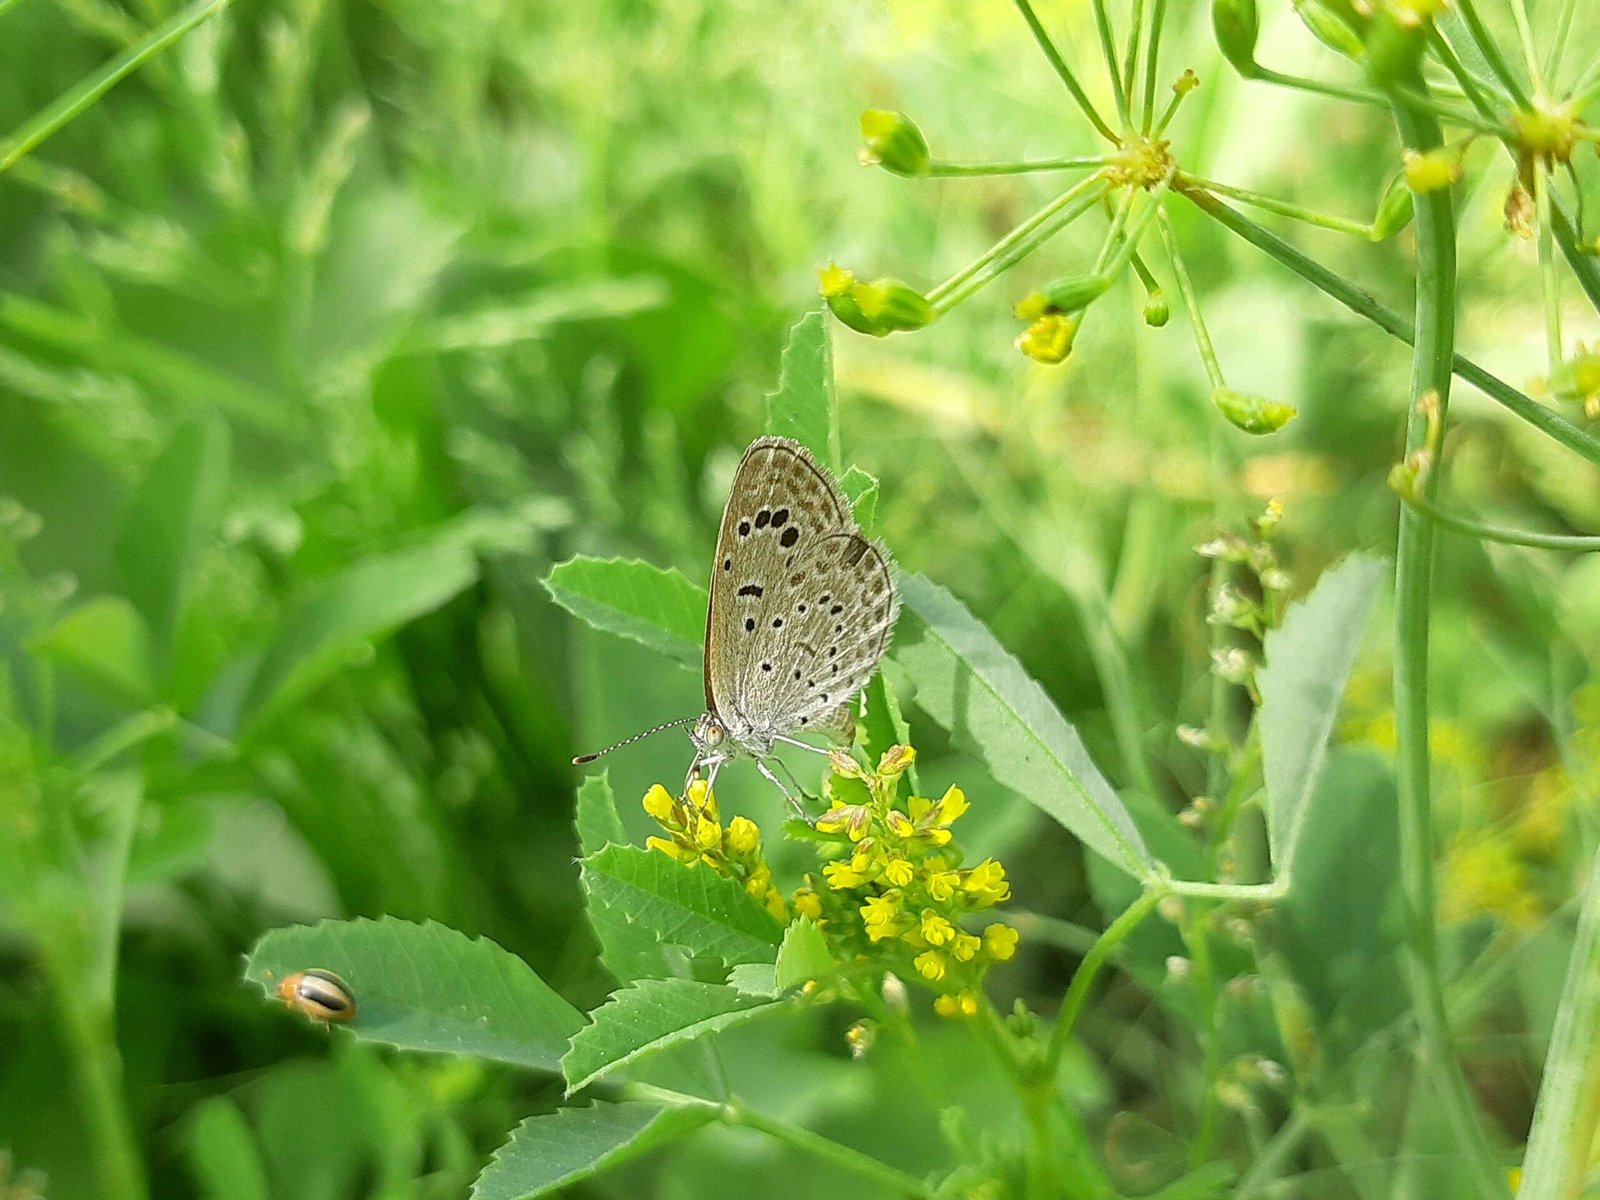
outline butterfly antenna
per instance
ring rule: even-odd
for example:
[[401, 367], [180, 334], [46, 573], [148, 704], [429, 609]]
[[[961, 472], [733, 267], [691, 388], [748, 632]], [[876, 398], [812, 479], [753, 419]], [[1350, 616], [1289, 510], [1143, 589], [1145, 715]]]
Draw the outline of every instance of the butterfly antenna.
[[616, 750], [665, 730], [690, 724], [698, 718], [690, 717], [665, 723], [632, 736], [596, 752], [572, 758], [573, 765], [582, 765], [596, 760]]

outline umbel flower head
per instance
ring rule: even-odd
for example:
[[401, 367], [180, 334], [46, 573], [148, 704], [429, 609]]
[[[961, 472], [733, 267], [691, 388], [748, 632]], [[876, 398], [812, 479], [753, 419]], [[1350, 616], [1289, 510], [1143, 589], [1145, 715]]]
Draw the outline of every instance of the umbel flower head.
[[935, 992], [935, 1010], [948, 1018], [978, 1013], [978, 998], [987, 969], [1014, 956], [1019, 935], [1004, 923], [985, 922], [977, 916], [1011, 897], [1004, 866], [990, 857], [968, 868], [950, 828], [970, 807], [962, 790], [952, 786], [939, 799], [901, 795], [900, 782], [916, 757], [911, 746], [894, 746], [869, 770], [841, 751], [829, 756], [834, 772], [827, 789], [834, 801], [805, 837], [816, 845], [822, 864], [786, 902], [763, 855], [758, 826], [742, 816], [722, 824], [713, 795], [702, 781], [694, 781], [681, 799], [657, 784], [646, 793], [642, 804], [667, 835], [647, 838], [647, 846], [691, 866], [703, 865], [738, 882], [781, 921], [807, 916], [818, 924], [843, 975], [912, 978]]
[[1010, 898], [1010, 888], [1003, 866], [992, 858], [966, 868], [950, 827], [968, 810], [968, 801], [960, 788], [951, 787], [938, 800], [914, 795], [901, 801], [899, 782], [915, 758], [911, 747], [895, 746], [870, 771], [842, 752], [831, 756], [834, 773], [829, 792], [841, 797], [816, 821], [817, 847], [823, 862], [820, 879], [811, 874], [792, 899], [794, 910], [817, 921], [839, 963], [868, 965], [919, 982], [937, 992], [935, 1010], [946, 1016], [972, 1015], [978, 1011], [978, 995], [989, 966], [1013, 957], [1017, 933], [1005, 924], [974, 921], [976, 915]]

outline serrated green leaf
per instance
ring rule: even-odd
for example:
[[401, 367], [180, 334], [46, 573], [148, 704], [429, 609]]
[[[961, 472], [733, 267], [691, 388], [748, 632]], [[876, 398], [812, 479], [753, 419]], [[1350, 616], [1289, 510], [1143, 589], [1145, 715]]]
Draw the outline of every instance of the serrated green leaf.
[[834, 964], [826, 941], [817, 925], [808, 917], [801, 917], [788, 926], [777, 957], [775, 982], [778, 989], [784, 991], [833, 973]]
[[627, 840], [607, 773], [586, 777], [577, 792], [575, 821], [581, 852], [586, 856], [597, 852], [609, 844], [625, 845]]
[[600, 1103], [566, 1107], [554, 1113], [533, 1116], [521, 1123], [494, 1155], [473, 1186], [470, 1200], [531, 1200], [592, 1177], [700, 1128], [716, 1116], [712, 1106], [671, 1108], [636, 1102]]
[[874, 531], [879, 484], [876, 477], [852, 465], [840, 480], [840, 487], [851, 501], [854, 518], [858, 526], [869, 533]]
[[1269, 632], [1264, 642], [1265, 665], [1258, 674], [1261, 701], [1258, 722], [1268, 800], [1267, 813], [1270, 845], [1276, 875], [1288, 879], [1310, 800], [1314, 794], [1341, 699], [1384, 566], [1378, 559], [1357, 555], [1325, 572], [1310, 596], [1290, 607], [1281, 626]]
[[599, 630], [633, 639], [692, 668], [701, 667], [708, 592], [673, 569], [662, 569], [637, 560], [607, 559], [579, 556], [555, 566], [543, 582], [557, 604]]
[[617, 992], [591, 1015], [592, 1021], [572, 1037], [570, 1049], [561, 1061], [569, 1096], [606, 1074], [646, 1054], [738, 1024], [781, 1003], [770, 997], [748, 994], [733, 987], [687, 979], [641, 980]]
[[610, 917], [641, 926], [663, 943], [681, 946], [692, 954], [718, 957], [728, 964], [775, 961], [776, 951], [783, 938], [783, 925], [734, 881], [703, 866], [689, 867], [662, 853], [628, 846], [610, 846], [582, 860], [582, 879], [591, 904], [606, 909]]
[[399, 627], [438, 608], [476, 581], [478, 570], [474, 555], [450, 536], [437, 541], [387, 555], [367, 559], [313, 585], [292, 604], [280, 622], [279, 633], [263, 655], [247, 693], [244, 709], [252, 721], [279, 711], [339, 670], [359, 645], [384, 637]]
[[150, 633], [153, 655], [159, 670], [165, 671], [189, 584], [221, 506], [228, 474], [229, 442], [227, 425], [213, 416], [178, 425], [132, 495], [113, 553], [118, 589], [139, 611]]
[[387, 917], [376, 920], [331, 921], [270, 931], [261, 938], [247, 960], [245, 977], [274, 997], [279, 982], [289, 974], [313, 967], [333, 971], [349, 985], [357, 1001], [358, 1015], [342, 1026], [358, 1037], [408, 1049], [472, 1055], [555, 1072], [569, 1037], [584, 1025], [583, 1015], [555, 992], [523, 961], [485, 938], [474, 939], [436, 923], [417, 924]]
[[1111, 863], [1142, 879], [1154, 864], [1122, 802], [1090, 758], [1076, 730], [1061, 715], [1040, 686], [963, 605], [938, 586], [916, 575], [903, 577], [900, 589], [905, 608], [897, 635], [895, 656], [916, 683], [918, 705], [951, 733], [956, 745], [984, 761], [995, 781], [1033, 802]]
[[[674, 973], [664, 948], [649, 928], [636, 924], [625, 914], [600, 904], [591, 904], [586, 914], [601, 946], [601, 961], [621, 984], [643, 977], [663, 977]], [[626, 845], [627, 841], [607, 774], [585, 779], [578, 791], [576, 820], [581, 850], [586, 855], [596, 854], [608, 845]]]
[[783, 353], [778, 388], [767, 396], [766, 432], [799, 440], [822, 463], [837, 473], [841, 458], [837, 404], [833, 375], [831, 341], [825, 315], [819, 310], [807, 314], [793, 326]]
[[776, 979], [776, 965], [767, 963], [747, 963], [736, 965], [729, 970], [727, 981], [728, 985], [745, 994], [769, 997], [776, 997], [780, 991]]

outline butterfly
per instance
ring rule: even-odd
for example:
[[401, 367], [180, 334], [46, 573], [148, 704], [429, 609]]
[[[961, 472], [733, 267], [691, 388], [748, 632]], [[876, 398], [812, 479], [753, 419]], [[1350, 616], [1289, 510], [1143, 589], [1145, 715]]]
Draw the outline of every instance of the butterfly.
[[661, 730], [690, 724], [695, 751], [684, 787], [705, 770], [712, 785], [720, 766], [740, 756], [753, 759], [758, 771], [800, 807], [767, 762], [779, 743], [826, 754], [796, 736], [812, 732], [848, 742], [853, 730], [852, 701], [872, 676], [887, 649], [900, 607], [890, 556], [879, 543], [865, 537], [855, 523], [851, 504], [836, 480], [798, 441], [770, 435], [751, 442], [735, 473], [720, 527], [711, 573], [703, 660], [706, 709], [699, 717], [668, 722], [573, 762], [580, 765]]

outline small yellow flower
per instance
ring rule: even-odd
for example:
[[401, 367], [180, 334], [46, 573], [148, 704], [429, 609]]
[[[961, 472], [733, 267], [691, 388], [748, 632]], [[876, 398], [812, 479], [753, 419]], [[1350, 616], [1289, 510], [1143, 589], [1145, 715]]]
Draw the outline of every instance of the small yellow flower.
[[1078, 329], [1078, 320], [1064, 313], [1046, 313], [1032, 322], [1024, 332], [1015, 339], [1014, 347], [1035, 361], [1047, 365], [1058, 365], [1070, 355]]
[[990, 957], [996, 961], [1006, 961], [1013, 957], [1019, 938], [1016, 930], [1003, 924], [997, 923], [989, 926], [984, 931], [983, 940], [984, 946]]
[[776, 888], [769, 887], [766, 895], [765, 906], [772, 916], [782, 923], [787, 924], [789, 920], [789, 912], [781, 894]]
[[1001, 865], [991, 857], [965, 873], [962, 885], [963, 890], [980, 902], [986, 904], [1002, 903], [1010, 897], [1010, 888]]
[[931, 981], [937, 981], [945, 977], [947, 969], [947, 958], [937, 950], [929, 950], [918, 955], [914, 960], [914, 966], [922, 976]]
[[980, 938], [963, 932], [956, 935], [951, 947], [951, 952], [958, 961], [970, 963], [984, 943]]
[[894, 858], [887, 863], [884, 869], [884, 878], [891, 885], [897, 887], [904, 887], [910, 884], [914, 877], [915, 871], [912, 863], [904, 858]]
[[676, 802], [663, 786], [655, 784], [648, 790], [643, 799], [643, 807], [650, 816], [665, 825], [671, 817]]
[[967, 811], [969, 804], [963, 792], [959, 787], [951, 786], [933, 809], [935, 823], [944, 826], [950, 825]]
[[904, 814], [896, 810], [891, 810], [887, 816], [885, 822], [891, 834], [902, 839], [907, 839], [913, 836], [915, 831], [911, 820]]
[[947, 919], [931, 909], [923, 909], [919, 925], [919, 931], [923, 939], [931, 946], [941, 946], [951, 941], [956, 931]]
[[819, 831], [827, 833], [845, 832], [852, 841], [860, 841], [870, 829], [870, 811], [865, 805], [836, 805], [818, 819], [816, 827]]
[[822, 908], [820, 899], [815, 892], [808, 888], [801, 888], [796, 891], [793, 898], [794, 908], [797, 914], [815, 920], [821, 919]]
[[679, 861], [686, 861], [694, 857], [693, 852], [687, 848], [667, 839], [651, 836], [646, 839], [647, 848], [659, 851]]
[[869, 938], [874, 943], [895, 936], [898, 931], [898, 921], [900, 914], [900, 906], [898, 896], [892, 895], [870, 897], [860, 910]]
[[722, 839], [722, 828], [713, 816], [703, 815], [695, 821], [694, 838], [696, 843], [702, 850], [711, 850], [719, 847]]
[[759, 830], [755, 823], [743, 816], [736, 816], [729, 824], [727, 832], [728, 847], [737, 855], [746, 856], [751, 854], [758, 848], [760, 839]]
[[858, 886], [866, 881], [866, 877], [850, 863], [842, 862], [832, 862], [824, 865], [823, 872], [830, 887], [836, 890], [844, 890]]
[[940, 902], [944, 902], [951, 899], [960, 883], [960, 876], [958, 872], [947, 870], [934, 871], [928, 878], [927, 883], [928, 892], [933, 899]]
[[934, 1005], [935, 1010], [940, 1016], [951, 1018], [960, 1014], [960, 1002], [957, 996], [953, 994], [941, 994], [935, 998]]

